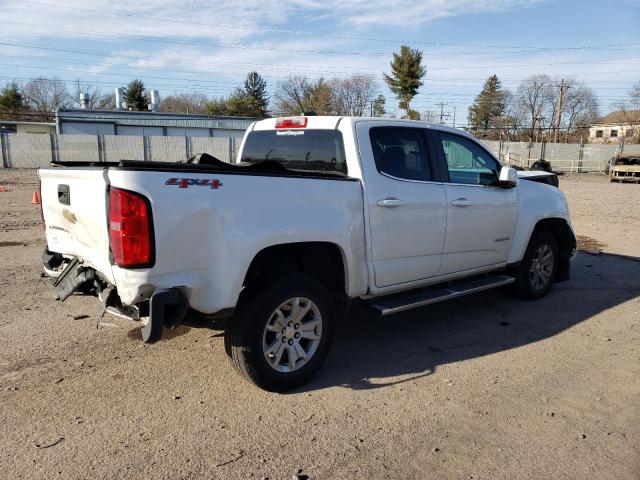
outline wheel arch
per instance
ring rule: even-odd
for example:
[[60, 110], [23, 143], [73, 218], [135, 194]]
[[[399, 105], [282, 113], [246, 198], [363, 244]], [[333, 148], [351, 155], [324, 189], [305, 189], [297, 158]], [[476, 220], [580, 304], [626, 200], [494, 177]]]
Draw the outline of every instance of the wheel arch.
[[260, 250], [253, 258], [246, 272], [243, 282], [243, 287], [258, 284], [295, 273], [303, 273], [316, 279], [328, 290], [334, 299], [345, 300], [348, 296], [349, 274], [347, 257], [342, 247], [336, 243], [323, 241], [308, 241], [271, 245]]
[[510, 265], [515, 265], [522, 261], [529, 244], [534, 235], [543, 230], [547, 230], [551, 232], [557, 240], [560, 251], [560, 258], [567, 261], [572, 257], [575, 252], [576, 244], [576, 239], [569, 221], [563, 216], [546, 216], [538, 218], [530, 223], [529, 228], [522, 229], [518, 227], [507, 263]]
[[560, 260], [567, 260], [571, 258], [575, 252], [576, 246], [576, 239], [570, 226], [565, 218], [545, 218], [538, 221], [535, 225], [529, 237], [528, 244], [535, 235], [542, 231], [547, 231], [553, 234], [558, 244], [559, 254]]

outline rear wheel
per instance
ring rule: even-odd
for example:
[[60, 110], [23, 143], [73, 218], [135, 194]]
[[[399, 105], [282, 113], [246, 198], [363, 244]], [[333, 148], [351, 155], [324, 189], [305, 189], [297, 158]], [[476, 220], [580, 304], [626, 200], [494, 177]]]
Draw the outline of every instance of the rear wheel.
[[554, 235], [547, 231], [542, 231], [534, 235], [529, 244], [522, 262], [519, 267], [516, 275], [515, 290], [519, 297], [526, 299], [536, 299], [545, 295], [550, 289], [555, 279], [557, 269], [558, 255], [558, 246]]
[[230, 321], [225, 334], [225, 347], [235, 368], [248, 380], [263, 389], [282, 392], [303, 384], [315, 374], [327, 356], [332, 338], [332, 331], [335, 314], [333, 302], [327, 291], [311, 277], [297, 274], [276, 281], [264, 289], [245, 292], [237, 313]]

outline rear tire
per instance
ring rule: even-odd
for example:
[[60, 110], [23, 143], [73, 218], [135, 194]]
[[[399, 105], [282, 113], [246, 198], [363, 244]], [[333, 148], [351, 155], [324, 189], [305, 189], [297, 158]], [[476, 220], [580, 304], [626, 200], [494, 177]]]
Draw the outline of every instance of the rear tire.
[[554, 283], [557, 270], [558, 260], [558, 245], [555, 236], [547, 230], [535, 233], [531, 239], [528, 246], [523, 259], [516, 272], [516, 281], [514, 284], [515, 293], [521, 298], [531, 300], [540, 298], [548, 293]]
[[304, 384], [315, 374], [327, 357], [332, 339], [334, 322], [336, 317], [334, 303], [325, 288], [313, 278], [298, 273], [275, 281], [270, 285], [257, 289], [248, 289], [244, 292], [236, 314], [229, 320], [225, 334], [225, 348], [233, 365], [243, 377], [260, 388], [270, 391], [283, 392]]

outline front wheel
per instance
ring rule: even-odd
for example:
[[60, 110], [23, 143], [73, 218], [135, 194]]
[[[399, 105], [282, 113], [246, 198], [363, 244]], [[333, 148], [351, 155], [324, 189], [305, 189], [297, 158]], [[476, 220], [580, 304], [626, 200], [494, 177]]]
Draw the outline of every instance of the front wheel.
[[550, 289], [555, 279], [557, 269], [558, 257], [558, 248], [556, 239], [548, 230], [534, 234], [527, 248], [522, 262], [519, 267], [516, 275], [515, 290], [518, 296], [525, 299], [536, 299], [545, 295]]
[[244, 292], [237, 314], [232, 317], [225, 333], [225, 346], [233, 365], [246, 379], [265, 390], [283, 392], [307, 382], [317, 371], [327, 356], [331, 342], [335, 310], [332, 299], [324, 287], [312, 278], [304, 275], [296, 274], [276, 281], [265, 289]]

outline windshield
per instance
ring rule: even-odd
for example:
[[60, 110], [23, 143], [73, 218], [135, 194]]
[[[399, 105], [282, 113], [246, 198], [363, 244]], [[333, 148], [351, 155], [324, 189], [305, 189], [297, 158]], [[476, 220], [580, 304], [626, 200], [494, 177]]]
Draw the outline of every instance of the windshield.
[[264, 161], [276, 161], [289, 168], [303, 170], [330, 171], [347, 173], [343, 141], [341, 133], [334, 130], [292, 130], [253, 131], [249, 133], [246, 139], [242, 153], [241, 162], [252, 163]]

